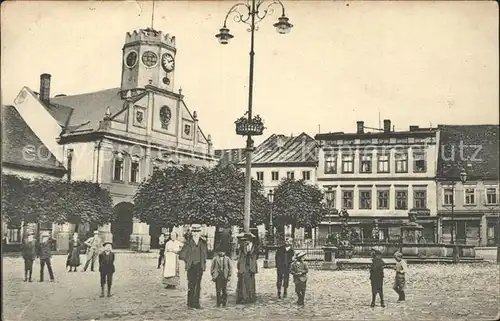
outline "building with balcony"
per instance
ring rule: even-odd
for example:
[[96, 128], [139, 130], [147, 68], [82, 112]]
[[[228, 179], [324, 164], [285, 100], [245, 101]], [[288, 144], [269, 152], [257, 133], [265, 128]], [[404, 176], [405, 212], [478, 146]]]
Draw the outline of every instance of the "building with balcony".
[[140, 183], [156, 169], [177, 164], [190, 164], [198, 166], [212, 166], [216, 161], [210, 135], [205, 135], [200, 127], [197, 113], [188, 109], [182, 90], [174, 91], [175, 59], [177, 53], [175, 37], [153, 29], [149, 28], [126, 33], [122, 57], [117, 57], [122, 63], [121, 86], [89, 93], [51, 96], [51, 86], [57, 88], [57, 80], [51, 84], [51, 74], [41, 74], [39, 94], [27, 87], [22, 88], [14, 102], [15, 109], [27, 125], [47, 148], [57, 161], [67, 168], [71, 179], [97, 182], [110, 191], [118, 217], [115, 222], [98, 227], [65, 225], [63, 229], [68, 236], [74, 230], [98, 228], [104, 240], [113, 240], [115, 247], [127, 248], [137, 246], [146, 251], [157, 242], [162, 226], [149, 226], [133, 218], [133, 198]]
[[[499, 208], [499, 125], [439, 125], [439, 153], [437, 171], [437, 208], [440, 225], [440, 242], [450, 243], [452, 231], [455, 243], [482, 246], [492, 246], [497, 244], [500, 229]], [[461, 179], [460, 172], [466, 175]]]
[[427, 242], [434, 242], [438, 235], [438, 222], [436, 196], [437, 129], [411, 126], [406, 131], [394, 131], [390, 120], [384, 120], [384, 129], [367, 132], [363, 121], [357, 121], [357, 132], [347, 133], [342, 132], [317, 134], [315, 138], [320, 146], [318, 158], [317, 181], [331, 200], [329, 206], [333, 209], [331, 213], [318, 228], [319, 237], [325, 237], [329, 232], [340, 233], [340, 226], [338, 212], [342, 209], [346, 209], [350, 216], [353, 225], [362, 239], [371, 239], [374, 222], [378, 223], [379, 231], [378, 240], [399, 239], [401, 223], [408, 222], [408, 212], [415, 213], [418, 223], [424, 227], [423, 236]]

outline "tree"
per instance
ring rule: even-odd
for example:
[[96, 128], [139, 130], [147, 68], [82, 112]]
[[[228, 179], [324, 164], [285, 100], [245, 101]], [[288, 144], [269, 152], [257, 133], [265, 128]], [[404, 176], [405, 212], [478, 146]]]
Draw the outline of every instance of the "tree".
[[292, 225], [292, 238], [296, 227], [316, 227], [322, 220], [327, 211], [323, 202], [323, 192], [317, 186], [309, 184], [303, 180], [283, 179], [274, 192], [273, 215], [273, 224], [278, 227], [282, 228], [286, 225]]
[[16, 226], [20, 226], [24, 219], [25, 214], [27, 214], [26, 190], [28, 186], [29, 180], [12, 174], [2, 174], [2, 204], [1, 202], [2, 215], [9, 225]]

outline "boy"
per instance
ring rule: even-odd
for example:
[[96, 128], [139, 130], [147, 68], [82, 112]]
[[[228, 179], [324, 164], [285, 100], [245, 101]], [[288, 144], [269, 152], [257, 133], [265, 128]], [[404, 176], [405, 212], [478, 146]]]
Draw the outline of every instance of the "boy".
[[303, 262], [303, 258], [306, 254], [303, 250], [302, 252], [297, 253], [292, 263], [290, 268], [290, 272], [294, 278], [295, 287], [295, 291], [298, 297], [297, 304], [303, 307], [304, 303], [305, 293], [306, 289], [307, 277], [308, 270], [307, 265]]
[[24, 262], [25, 271], [24, 282], [32, 282], [33, 263], [36, 256], [36, 244], [34, 238], [34, 234], [31, 230], [27, 235], [27, 239], [23, 242], [21, 251]]
[[51, 240], [49, 232], [43, 232], [41, 236], [41, 240], [38, 246], [38, 256], [40, 260], [40, 282], [44, 282], [44, 269], [46, 264], [48, 270], [51, 282], [54, 282], [54, 275], [51, 264], [51, 254], [52, 238]]
[[226, 255], [224, 247], [218, 247], [218, 256], [213, 257], [211, 268], [212, 281], [215, 282], [216, 289], [217, 303], [217, 307], [220, 307], [221, 303], [224, 308], [227, 302], [227, 285], [230, 280], [232, 272], [232, 267], [231, 260]]
[[104, 251], [99, 254], [99, 267], [100, 277], [101, 293], [100, 298], [104, 297], [104, 285], [107, 284], [107, 297], [111, 297], [112, 276], [115, 271], [114, 261], [115, 257], [112, 251], [112, 242], [106, 242], [102, 245], [104, 245]]
[[287, 290], [289, 283], [289, 276], [291, 264], [293, 260], [294, 256], [294, 251], [292, 247], [293, 241], [291, 238], [286, 238], [284, 245], [277, 249], [275, 256], [276, 267], [277, 273], [277, 280], [276, 284], [277, 288], [277, 293], [279, 300], [281, 297], [281, 288], [283, 284], [283, 297], [286, 298], [287, 296]]
[[395, 271], [396, 271], [395, 280], [393, 288], [395, 291], [399, 296], [398, 302], [405, 301], [405, 277], [407, 269], [407, 265], [405, 260], [402, 259], [403, 256], [401, 252], [397, 251], [394, 255], [396, 260]]
[[381, 257], [381, 253], [377, 248], [372, 248], [372, 263], [370, 269], [370, 276], [372, 292], [372, 296], [371, 307], [375, 307], [375, 299], [378, 292], [380, 299], [381, 303], [381, 307], [385, 307], [383, 295], [383, 291], [384, 265], [385, 264]]

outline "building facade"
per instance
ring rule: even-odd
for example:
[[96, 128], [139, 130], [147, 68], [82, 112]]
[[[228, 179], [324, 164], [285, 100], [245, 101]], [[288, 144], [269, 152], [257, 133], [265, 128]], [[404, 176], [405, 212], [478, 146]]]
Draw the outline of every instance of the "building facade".
[[[482, 246], [493, 246], [497, 244], [500, 230], [499, 209], [499, 125], [439, 125], [439, 151], [437, 178], [437, 191], [438, 213], [441, 228], [440, 242], [450, 243], [452, 231], [455, 243]], [[460, 173], [466, 173], [466, 179], [462, 182]]]
[[[156, 243], [162, 227], [146, 225], [133, 218], [133, 199], [140, 182], [148, 177], [155, 169], [182, 164], [190, 164], [198, 166], [213, 166], [216, 160], [210, 135], [205, 135], [201, 129], [196, 111], [189, 110], [181, 90], [174, 92], [175, 58], [177, 53], [175, 37], [153, 29], [147, 28], [127, 33], [123, 48], [121, 86], [85, 94], [50, 96], [51, 78], [49, 74], [41, 75], [40, 92], [36, 93], [24, 86], [15, 100], [15, 107], [23, 119], [60, 163], [65, 164], [70, 179], [97, 182], [110, 191], [118, 217], [117, 221], [98, 228], [104, 240], [113, 240], [116, 247], [128, 248], [132, 246], [147, 250]], [[65, 231], [69, 234], [78, 227], [67, 224]]]
[[394, 131], [390, 120], [384, 120], [384, 129], [365, 133], [364, 121], [358, 121], [356, 133], [324, 133], [314, 136], [320, 145], [318, 157], [317, 182], [327, 194], [331, 194], [331, 204], [332, 212], [318, 228], [318, 235], [325, 238], [328, 233], [340, 233], [340, 226], [338, 212], [342, 209], [346, 209], [350, 216], [352, 224], [362, 239], [373, 239], [372, 230], [377, 221], [379, 230], [378, 240], [383, 241], [399, 240], [401, 223], [408, 222], [409, 212], [416, 214], [417, 222], [424, 227], [423, 236], [427, 242], [434, 242], [439, 235], [436, 196], [437, 129], [412, 126], [406, 131]]

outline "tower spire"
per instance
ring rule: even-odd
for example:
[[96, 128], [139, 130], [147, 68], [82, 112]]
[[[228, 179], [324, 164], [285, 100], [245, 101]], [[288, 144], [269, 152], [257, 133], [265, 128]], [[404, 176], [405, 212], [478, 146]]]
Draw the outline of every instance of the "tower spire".
[[154, 29], [154, 15], [155, 5], [155, 1], [153, 0], [152, 3], [152, 10], [151, 25], [151, 29], [155, 30]]

